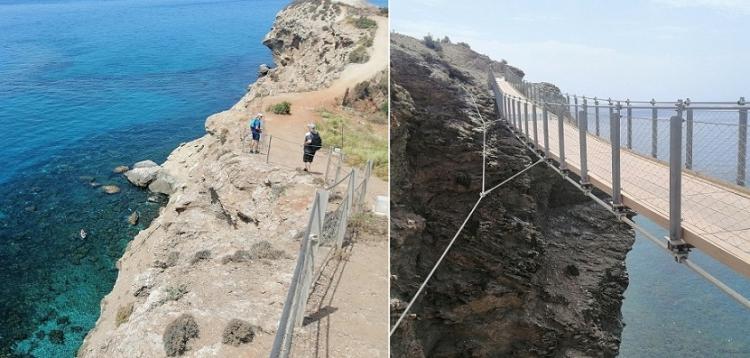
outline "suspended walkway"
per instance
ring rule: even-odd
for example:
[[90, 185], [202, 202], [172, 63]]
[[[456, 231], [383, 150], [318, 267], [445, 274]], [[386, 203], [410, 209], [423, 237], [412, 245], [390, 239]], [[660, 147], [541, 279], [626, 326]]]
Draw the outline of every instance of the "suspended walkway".
[[[703, 251], [743, 275], [750, 277], [750, 192], [745, 185], [747, 170], [747, 109], [743, 99], [735, 103], [691, 103], [687, 100], [668, 103], [603, 100], [592, 98], [557, 94], [540, 85], [523, 82], [509, 72], [503, 77], [490, 76], [490, 84], [501, 116], [523, 141], [554, 162], [561, 171], [576, 173], [583, 188], [594, 187], [611, 195], [613, 211], [631, 210], [670, 230], [666, 243], [680, 261], [693, 247]], [[730, 171], [724, 170], [727, 166], [736, 167]]]

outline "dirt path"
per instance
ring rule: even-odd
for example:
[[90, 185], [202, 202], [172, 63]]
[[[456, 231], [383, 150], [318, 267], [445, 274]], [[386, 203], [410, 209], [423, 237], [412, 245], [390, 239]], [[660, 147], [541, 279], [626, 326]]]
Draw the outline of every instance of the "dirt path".
[[[321, 108], [332, 107], [337, 107], [347, 88], [351, 88], [358, 83], [368, 80], [387, 67], [388, 61], [388, 19], [381, 16], [372, 17], [378, 24], [374, 38], [369, 61], [361, 64], [349, 64], [342, 72], [339, 78], [329, 87], [315, 91], [279, 94], [266, 97], [248, 108], [237, 107], [233, 109], [246, 112], [248, 117], [257, 112], [263, 112], [265, 117], [264, 134], [272, 137], [270, 161], [292, 168], [302, 168], [302, 144], [304, 135], [307, 131], [306, 124], [322, 120], [318, 112]], [[388, 195], [388, 183], [372, 175], [368, 188], [368, 202], [372, 205], [377, 195]], [[292, 104], [292, 113], [288, 115], [277, 115], [266, 112], [264, 106], [286, 100]], [[327, 156], [323, 153], [319, 153], [315, 158], [312, 169], [314, 175], [321, 175], [325, 172]], [[386, 124], [380, 128], [384, 136], [388, 136], [388, 129]], [[247, 123], [243, 122], [241, 130], [245, 130]]]
[[320, 278], [316, 283], [310, 298], [303, 327], [295, 339], [293, 356], [322, 358], [323, 357], [387, 357], [388, 331], [388, 296], [382, 293], [388, 291], [388, 255], [387, 234], [384, 233], [374, 240], [360, 241], [356, 240], [344, 248], [342, 253], [325, 262]]

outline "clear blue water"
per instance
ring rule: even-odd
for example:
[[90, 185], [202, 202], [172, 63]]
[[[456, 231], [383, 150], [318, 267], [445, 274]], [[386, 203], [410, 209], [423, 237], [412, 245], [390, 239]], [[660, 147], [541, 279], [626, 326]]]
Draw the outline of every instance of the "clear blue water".
[[[111, 289], [117, 274], [115, 263], [132, 237], [152, 220], [160, 205], [147, 202], [148, 192], [130, 186], [120, 175], [111, 174], [114, 167], [148, 158], [161, 163], [177, 144], [202, 135], [204, 120], [210, 114], [228, 108], [244, 94], [246, 86], [255, 80], [259, 63], [273, 63], [269, 51], [260, 42], [285, 2], [272, 0], [234, 1], [133, 0], [129, 1], [0, 1], [0, 156], [4, 162], [0, 177], [0, 356], [72, 357], [99, 315], [99, 301]], [[92, 176], [97, 183], [119, 185], [123, 192], [109, 196], [89, 184]], [[135, 228], [127, 224], [126, 217], [137, 209], [143, 218]], [[50, 341], [50, 331], [61, 330], [65, 340], [60, 344]], [[89, 232], [87, 240], [76, 238], [81, 227]]]
[[[675, 263], [669, 254], [638, 234], [633, 249], [627, 256], [627, 266], [630, 277], [630, 285], [626, 291], [622, 311], [626, 325], [623, 332], [620, 357], [656, 358], [667, 357], [750, 357], [750, 338], [747, 333], [750, 328], [750, 312], [707, 281], [683, 265]], [[695, 262], [746, 297], [750, 297], [750, 281], [709, 257], [699, 252], [692, 252], [689, 257]], [[637, 218], [639, 224], [658, 237], [665, 237], [668, 232], [647, 219]]]

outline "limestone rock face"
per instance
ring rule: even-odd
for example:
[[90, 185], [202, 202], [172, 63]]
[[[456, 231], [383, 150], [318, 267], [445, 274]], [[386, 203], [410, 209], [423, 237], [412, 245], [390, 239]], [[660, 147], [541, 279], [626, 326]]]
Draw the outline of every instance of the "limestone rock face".
[[[624, 259], [634, 240], [634, 233], [605, 210], [589, 200], [545, 166], [538, 166], [485, 197], [420, 299], [411, 311], [415, 316], [404, 321], [391, 338], [392, 357], [583, 357], [617, 357], [622, 327], [620, 308], [628, 280]], [[391, 232], [392, 312], [400, 314], [440, 255], [476, 201], [481, 188], [482, 148], [481, 122], [464, 87], [474, 95], [484, 118], [497, 118], [487, 87], [487, 70], [500, 64], [460, 44], [443, 43], [440, 53], [426, 47], [418, 40], [393, 33], [391, 39], [392, 112], [391, 123], [392, 202]], [[491, 186], [514, 174], [536, 159], [499, 122], [488, 130], [487, 185]], [[441, 153], [432, 157], [423, 153]]]
[[283, 92], [296, 92], [313, 90], [328, 86], [337, 78], [344, 67], [351, 63], [350, 54], [354, 51], [360, 51], [364, 53], [371, 51], [371, 44], [366, 41], [372, 38], [375, 28], [358, 28], [352, 20], [361, 17], [373, 18], [378, 15], [378, 9], [360, 1], [295, 1], [279, 13], [272, 28], [262, 41], [272, 52], [276, 66], [265, 73], [254, 86], [262, 93], [259, 87], [263, 87], [266, 91], [272, 88], [274, 93]]
[[261, 77], [267, 75], [270, 70], [270, 68], [269, 66], [265, 64], [260, 64], [262, 65], [259, 65], [258, 73], [259, 77]]
[[158, 193], [169, 195], [173, 194], [177, 187], [176, 178], [169, 174], [166, 170], [162, 169], [157, 173], [156, 177], [153, 182], [148, 185], [148, 189], [153, 192]]

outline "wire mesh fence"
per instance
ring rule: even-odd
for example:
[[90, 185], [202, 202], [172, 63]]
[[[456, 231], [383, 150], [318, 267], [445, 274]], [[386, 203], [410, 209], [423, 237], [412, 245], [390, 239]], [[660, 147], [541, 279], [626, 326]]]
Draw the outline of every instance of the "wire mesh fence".
[[[305, 348], [295, 348], [293, 342], [296, 335], [295, 330], [301, 327], [311, 287], [323, 269], [322, 265], [330, 255], [343, 247], [349, 223], [353, 215], [363, 211], [367, 193], [367, 187], [372, 171], [372, 161], [368, 161], [363, 169], [352, 168], [347, 174], [328, 185], [328, 178], [323, 189], [318, 190], [311, 206], [310, 218], [301, 243], [297, 262], [280, 320], [270, 357], [306, 356], [304, 352], [296, 352]], [[339, 161], [328, 169], [340, 172], [343, 162]], [[330, 247], [325, 256], [320, 258], [323, 247]], [[326, 211], [329, 207], [338, 204], [334, 210]]]
[[736, 270], [750, 275], [750, 192], [747, 181], [749, 166], [747, 152], [747, 107], [743, 98], [736, 102], [703, 103], [677, 100], [673, 102], [639, 101], [603, 99], [541, 91], [537, 85], [521, 81], [513, 74], [506, 77], [504, 82], [512, 87], [501, 88], [490, 73], [490, 80], [500, 114], [521, 137], [549, 158], [557, 161], [560, 169], [577, 174], [583, 187], [595, 186], [612, 195], [613, 208], [627, 206], [670, 229], [669, 242], [681, 256], [691, 245], [703, 249]]

